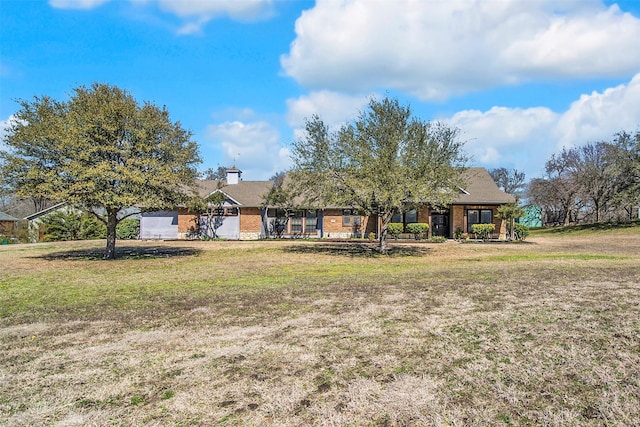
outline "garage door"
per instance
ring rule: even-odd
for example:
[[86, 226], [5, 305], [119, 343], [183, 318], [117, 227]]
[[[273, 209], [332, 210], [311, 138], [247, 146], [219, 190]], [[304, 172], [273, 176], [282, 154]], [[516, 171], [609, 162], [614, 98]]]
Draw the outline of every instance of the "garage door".
[[215, 234], [218, 238], [222, 238], [232, 240], [239, 240], [240, 237], [239, 232], [239, 216], [221, 216], [213, 217], [210, 226], [207, 222], [207, 216], [201, 216], [201, 229], [203, 233], [212, 238], [214, 237], [214, 232], [213, 228], [215, 228]]
[[178, 211], [159, 211], [155, 212], [144, 213], [141, 215], [140, 226], [140, 239], [177, 239], [178, 235]]

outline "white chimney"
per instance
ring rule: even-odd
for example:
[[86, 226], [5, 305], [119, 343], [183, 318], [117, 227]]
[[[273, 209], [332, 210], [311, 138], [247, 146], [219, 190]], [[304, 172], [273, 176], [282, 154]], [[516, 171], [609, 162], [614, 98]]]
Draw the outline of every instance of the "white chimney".
[[237, 168], [234, 165], [234, 167], [227, 169], [226, 170], [226, 181], [228, 185], [238, 184], [240, 180], [240, 178], [242, 171]]

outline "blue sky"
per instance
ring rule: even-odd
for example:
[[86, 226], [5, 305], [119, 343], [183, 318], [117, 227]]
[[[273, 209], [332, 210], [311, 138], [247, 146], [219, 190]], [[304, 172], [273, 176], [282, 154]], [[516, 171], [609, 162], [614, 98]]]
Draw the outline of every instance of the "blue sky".
[[618, 130], [640, 131], [640, 1], [455, 0], [332, 0], [304, 1], [282, 0], [53, 0], [47, 1], [1, 0], [0, 5], [0, 127], [5, 127], [17, 109], [16, 100], [45, 94], [64, 100], [74, 87], [95, 82], [108, 83], [126, 89], [138, 100], [167, 106], [172, 118], [194, 133], [204, 161], [201, 168], [237, 165], [246, 180], [266, 179], [290, 165], [289, 145], [300, 134], [305, 118], [316, 113], [331, 125], [356, 117], [371, 97], [390, 95], [411, 106], [415, 115], [426, 120], [439, 120], [459, 128], [473, 166], [518, 168], [530, 178], [542, 175], [545, 161], [559, 149], [611, 138]]

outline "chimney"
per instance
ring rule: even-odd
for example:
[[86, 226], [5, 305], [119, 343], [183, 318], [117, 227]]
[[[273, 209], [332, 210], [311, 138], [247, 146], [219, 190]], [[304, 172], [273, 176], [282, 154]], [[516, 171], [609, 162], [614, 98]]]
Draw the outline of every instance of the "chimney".
[[237, 168], [234, 165], [232, 168], [226, 169], [226, 181], [228, 185], [238, 184], [240, 180], [240, 178], [242, 171]]

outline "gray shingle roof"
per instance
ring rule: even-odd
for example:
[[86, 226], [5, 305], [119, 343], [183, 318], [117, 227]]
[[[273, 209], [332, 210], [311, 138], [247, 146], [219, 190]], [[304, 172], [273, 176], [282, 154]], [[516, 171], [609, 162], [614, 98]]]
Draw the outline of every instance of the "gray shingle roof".
[[18, 218], [16, 218], [1, 211], [0, 212], [0, 221], [18, 221]]
[[472, 167], [465, 170], [465, 180], [467, 184], [463, 189], [465, 193], [461, 193], [454, 202], [454, 204], [494, 204], [515, 203], [515, 198], [499, 189], [486, 169], [479, 167]]
[[[465, 180], [467, 183], [460, 195], [455, 199], [454, 204], [498, 204], [511, 203], [516, 202], [514, 198], [499, 189], [485, 168], [477, 167], [472, 167], [465, 170]], [[197, 182], [196, 188], [199, 196], [206, 197], [219, 188], [226, 194], [238, 202], [241, 206], [250, 207], [261, 207], [264, 203], [264, 197], [273, 185], [273, 181], [240, 181], [236, 184], [229, 185], [224, 182], [209, 180], [202, 180]]]
[[219, 188], [226, 194], [236, 201], [242, 206], [247, 207], [261, 207], [264, 203], [264, 197], [272, 187], [273, 181], [240, 181], [236, 184], [227, 184], [223, 182], [208, 180], [202, 180], [197, 182], [197, 191], [199, 196], [206, 197], [215, 191]]

